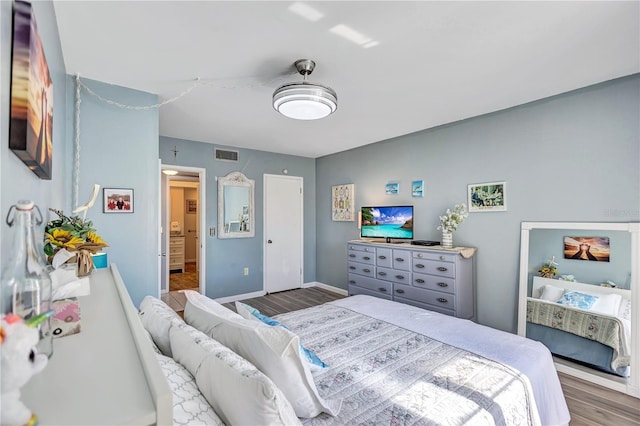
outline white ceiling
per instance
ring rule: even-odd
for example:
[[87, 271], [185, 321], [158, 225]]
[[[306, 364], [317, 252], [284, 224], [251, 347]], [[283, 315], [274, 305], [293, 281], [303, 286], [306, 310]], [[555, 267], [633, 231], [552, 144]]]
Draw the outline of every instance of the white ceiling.
[[[337, 2], [241, 1], [54, 1], [67, 73], [160, 95], [160, 100], [169, 99], [190, 88], [199, 77], [196, 89], [174, 102], [160, 108], [160, 135], [314, 158], [510, 107], [615, 78], [640, 72], [640, 1], [503, 2], [455, 2], [343, 1]], [[313, 59], [318, 65], [308, 80], [332, 87], [338, 94], [339, 109], [330, 117], [314, 121], [296, 121], [277, 114], [270, 104], [273, 91], [280, 85], [301, 80], [292, 63], [301, 58]], [[367, 40], [362, 45], [335, 34], [335, 28], [342, 24]], [[291, 10], [305, 7], [318, 14], [313, 21]], [[365, 48], [371, 40], [379, 44]]]

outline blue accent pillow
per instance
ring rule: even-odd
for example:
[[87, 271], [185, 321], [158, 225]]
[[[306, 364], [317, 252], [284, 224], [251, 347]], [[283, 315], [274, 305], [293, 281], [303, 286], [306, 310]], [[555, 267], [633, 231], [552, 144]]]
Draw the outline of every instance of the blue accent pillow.
[[557, 302], [558, 303], [564, 305], [578, 308], [587, 310], [592, 308], [592, 307], [598, 299], [598, 296], [588, 294], [575, 291], [569, 291], [562, 296]]
[[[288, 330], [288, 327], [276, 320], [260, 313], [260, 311], [250, 306], [240, 302], [236, 302], [236, 304], [247, 310], [253, 316], [262, 322], [270, 326], [280, 326]], [[329, 366], [321, 360], [319, 358], [313, 351], [304, 347], [300, 342], [300, 352], [309, 363], [313, 365], [317, 366], [321, 368], [326, 368]]]

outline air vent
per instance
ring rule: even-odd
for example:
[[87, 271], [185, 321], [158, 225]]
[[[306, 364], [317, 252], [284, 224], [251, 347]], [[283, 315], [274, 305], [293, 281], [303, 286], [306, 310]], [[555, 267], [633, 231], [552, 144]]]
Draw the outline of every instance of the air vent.
[[216, 160], [227, 161], [232, 161], [237, 162], [238, 160], [239, 152], [237, 151], [215, 149], [215, 156]]

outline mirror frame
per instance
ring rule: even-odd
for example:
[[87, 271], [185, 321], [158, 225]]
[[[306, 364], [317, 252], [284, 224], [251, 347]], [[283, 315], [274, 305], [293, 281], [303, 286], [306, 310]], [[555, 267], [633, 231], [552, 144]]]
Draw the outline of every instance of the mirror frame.
[[[254, 201], [254, 191], [255, 181], [247, 178], [242, 172], [232, 172], [223, 177], [218, 177], [218, 230], [217, 234], [219, 239], [242, 238], [250, 238], [255, 236], [255, 224]], [[243, 232], [225, 232], [224, 207], [224, 191], [225, 187], [247, 187], [249, 190], [249, 231]]]
[[563, 222], [522, 222], [521, 227], [518, 318], [518, 334], [526, 337], [526, 316], [528, 289], [529, 253], [529, 231], [537, 229], [580, 230], [611, 231], [625, 231], [631, 233], [631, 245], [630, 249], [631, 263], [631, 277], [630, 281], [631, 299], [631, 322], [632, 332], [630, 345], [631, 351], [631, 369], [629, 378], [625, 378], [609, 374], [574, 363], [554, 358], [554, 363], [558, 371], [635, 397], [640, 399], [640, 339], [638, 339], [640, 327], [640, 261], [640, 223], [585, 223]]

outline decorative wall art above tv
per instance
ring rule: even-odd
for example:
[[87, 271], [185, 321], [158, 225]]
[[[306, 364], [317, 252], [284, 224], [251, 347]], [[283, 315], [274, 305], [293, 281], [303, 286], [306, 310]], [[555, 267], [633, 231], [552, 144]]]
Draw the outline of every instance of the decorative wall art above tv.
[[38, 33], [35, 17], [30, 3], [16, 0], [13, 4], [13, 38], [11, 90], [11, 116], [9, 134], [9, 148], [41, 179], [51, 180], [52, 162], [53, 86], [43, 48], [42, 42]]
[[343, 184], [341, 185], [332, 186], [332, 221], [355, 221], [355, 207], [354, 184]]
[[474, 184], [468, 185], [468, 212], [482, 212], [507, 211], [506, 197], [506, 182], [493, 182]]

